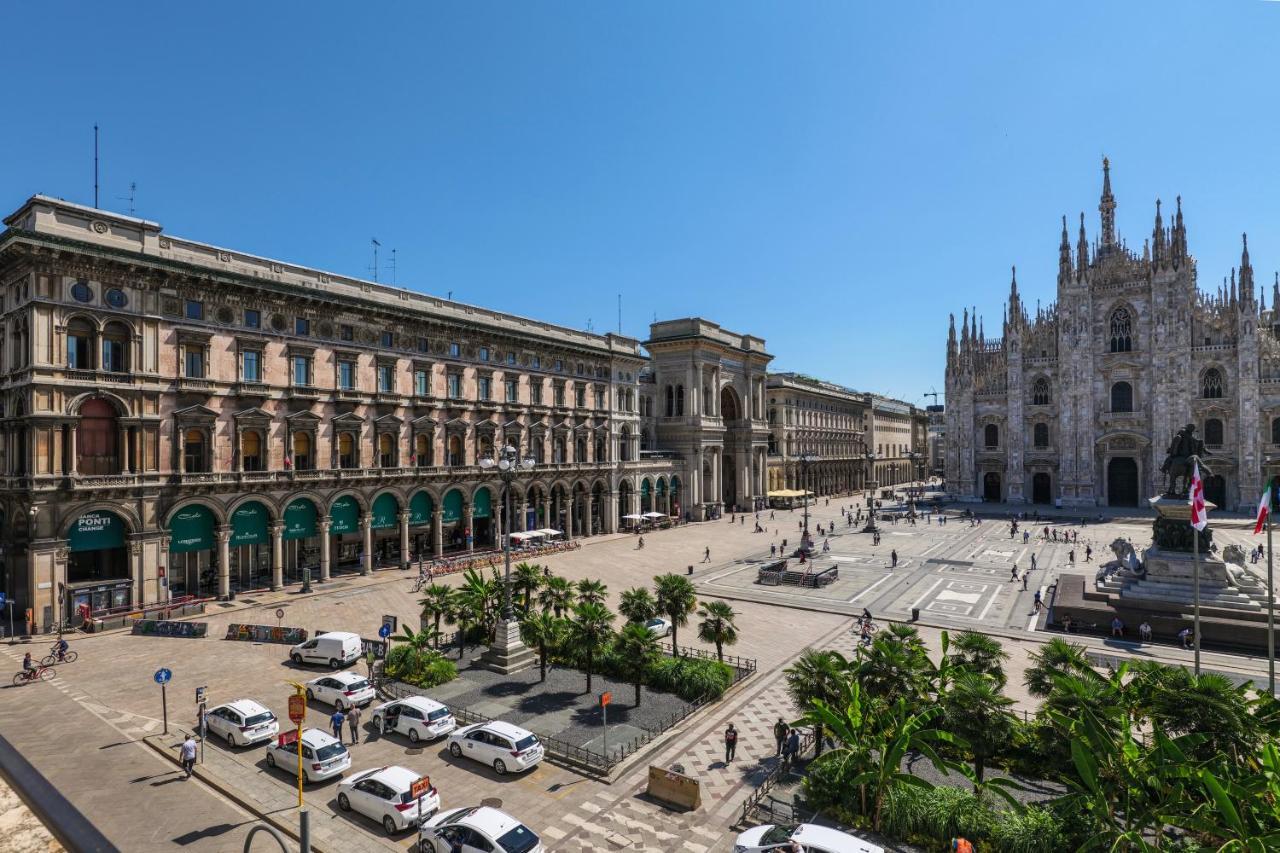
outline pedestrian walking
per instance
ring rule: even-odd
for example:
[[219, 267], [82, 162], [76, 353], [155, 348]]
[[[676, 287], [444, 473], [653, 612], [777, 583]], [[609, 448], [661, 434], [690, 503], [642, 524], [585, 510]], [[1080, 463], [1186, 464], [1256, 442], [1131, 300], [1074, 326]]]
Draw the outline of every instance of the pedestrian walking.
[[330, 719], [331, 727], [334, 738], [340, 743], [342, 742], [342, 728], [345, 717], [341, 710], [336, 710]]
[[1016, 582], [1018, 579], [1018, 570], [1016, 565], [1011, 568], [1011, 582]]
[[702, 562], [706, 563], [710, 561], [710, 549], [708, 545], [704, 551], [704, 558]]
[[182, 768], [186, 774], [184, 778], [189, 779], [193, 773], [193, 770], [196, 758], [196, 742], [193, 734], [188, 734], [186, 738], [180, 746], [180, 759]]
[[352, 744], [359, 744], [359, 728], [361, 720], [361, 713], [359, 707], [353, 705], [348, 711], [347, 718]]
[[1030, 555], [1030, 566], [1032, 571], [1036, 570], [1037, 566], [1037, 561], [1034, 553]]
[[1024, 591], [1028, 589], [1029, 576], [1029, 572], [1027, 572], [1022, 574], [1022, 587]]
[[1043, 606], [1041, 593], [1038, 589], [1034, 594], [1033, 609], [1033, 613], [1038, 614], [1041, 610]]
[[727, 764], [731, 762], [735, 756], [738, 737], [738, 733], [734, 724], [731, 722], [726, 730], [724, 734], [725, 752], [725, 763]]
[[1178, 636], [1182, 643], [1182, 647], [1185, 649], [1192, 649], [1192, 628], [1185, 628], [1178, 632]]
[[800, 748], [800, 735], [797, 729], [792, 728], [789, 733], [786, 744], [784, 746], [784, 762], [788, 763], [794, 760], [798, 755]]
[[1086, 545], [1085, 554], [1085, 562], [1089, 562], [1091, 558], [1092, 551], [1091, 546]]
[[773, 727], [776, 743], [776, 748], [775, 755], [781, 755], [783, 750], [788, 732], [788, 726], [780, 716]]
[[898, 561], [898, 556], [895, 548], [894, 550], [891, 550], [891, 567], [896, 568]]
[[1068, 552], [1068, 558], [1070, 566], [1074, 567], [1075, 559], [1075, 553], [1073, 549]]
[[771, 543], [770, 550], [771, 558], [776, 556], [777, 546]]

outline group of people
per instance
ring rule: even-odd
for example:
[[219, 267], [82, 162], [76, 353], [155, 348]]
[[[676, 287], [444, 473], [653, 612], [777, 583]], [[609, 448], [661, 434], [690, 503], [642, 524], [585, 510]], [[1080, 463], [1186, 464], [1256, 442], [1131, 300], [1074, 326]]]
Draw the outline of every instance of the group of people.
[[[1176, 634], [1183, 649], [1189, 650], [1193, 647], [1194, 633], [1192, 628], [1188, 626], [1183, 628]], [[1149, 622], [1144, 618], [1138, 628], [1138, 634], [1140, 642], [1149, 643], [1153, 638], [1153, 629]], [[1116, 614], [1111, 623], [1111, 636], [1121, 638], [1125, 636], [1126, 626], [1120, 616]], [[1063, 618], [1064, 629], [1070, 632], [1072, 623], [1069, 615]]]
[[330, 718], [330, 724], [333, 736], [340, 744], [342, 740], [342, 730], [344, 721], [348, 724], [350, 735], [350, 741], [353, 745], [359, 743], [359, 729], [361, 721], [361, 711], [359, 706], [352, 705], [344, 715], [342, 709], [336, 709]]

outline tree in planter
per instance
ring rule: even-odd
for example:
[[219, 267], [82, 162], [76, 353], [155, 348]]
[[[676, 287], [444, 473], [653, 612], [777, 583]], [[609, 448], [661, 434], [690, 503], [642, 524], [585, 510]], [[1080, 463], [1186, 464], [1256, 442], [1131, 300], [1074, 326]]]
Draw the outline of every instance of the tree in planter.
[[587, 603], [604, 604], [607, 598], [608, 587], [599, 580], [584, 579], [577, 582], [577, 598], [580, 603]]
[[723, 646], [736, 644], [738, 636], [734, 620], [737, 615], [730, 605], [723, 601], [713, 601], [703, 603], [697, 614], [702, 618], [698, 628], [698, 636], [701, 641], [714, 644], [718, 660], [723, 662]]
[[983, 783], [986, 764], [1012, 736], [1015, 722], [1008, 709], [1013, 705], [1013, 701], [1002, 694], [996, 681], [991, 676], [962, 670], [954, 675], [950, 690], [941, 697], [946, 728], [967, 742], [973, 757], [973, 776], [977, 784]]
[[688, 616], [695, 610], [697, 603], [695, 589], [686, 577], [674, 574], [667, 574], [655, 577], [657, 607], [659, 612], [666, 616], [671, 623], [672, 629], [672, 645], [673, 653], [678, 655], [677, 631], [679, 626], [687, 624]]
[[951, 665], [955, 667], [961, 667], [972, 673], [989, 676], [994, 680], [996, 687], [1002, 689], [1007, 682], [1007, 677], [1003, 670], [1003, 663], [1009, 656], [1003, 649], [1002, 644], [990, 636], [974, 631], [964, 631], [952, 637]]
[[527, 614], [520, 622], [521, 637], [526, 645], [536, 648], [539, 656], [540, 672], [540, 681], [545, 682], [549, 653], [555, 650], [563, 641], [566, 631], [565, 621], [548, 613]]
[[535, 592], [540, 588], [544, 580], [542, 567], [536, 564], [522, 562], [513, 567], [513, 583], [521, 592], [521, 606], [524, 614], [529, 614]]
[[575, 599], [575, 586], [565, 578], [557, 576], [553, 576], [545, 580], [539, 593], [539, 602], [544, 612], [552, 611], [558, 619], [572, 607]]
[[637, 623], [644, 624], [658, 614], [657, 603], [649, 591], [645, 588], [633, 588], [621, 592], [618, 610], [629, 623]]
[[569, 644], [584, 656], [586, 667], [586, 693], [592, 693], [593, 666], [596, 653], [607, 645], [612, 635], [611, 623], [616, 615], [600, 604], [588, 602], [576, 605], [573, 609], [573, 616], [569, 626]]
[[[821, 651], [806, 647], [793, 665], [784, 670], [788, 693], [796, 707], [806, 709], [819, 701], [835, 706], [844, 696], [851, 680], [849, 661], [837, 652], [826, 650]], [[822, 753], [824, 734], [822, 722], [814, 722], [815, 748], [815, 757]], [[859, 701], [861, 701], [861, 688], [859, 688]]]
[[622, 665], [624, 678], [633, 684], [635, 692], [634, 706], [639, 707], [641, 703], [641, 687], [655, 661], [660, 657], [661, 650], [657, 639], [644, 624], [633, 621], [625, 626], [615, 640], [615, 650]]
[[419, 602], [422, 609], [420, 617], [424, 626], [429, 621], [433, 626], [435, 646], [438, 649], [441, 633], [441, 621], [452, 622], [452, 616], [457, 606], [455, 593], [452, 587], [438, 584], [431, 584], [424, 592], [424, 596]]

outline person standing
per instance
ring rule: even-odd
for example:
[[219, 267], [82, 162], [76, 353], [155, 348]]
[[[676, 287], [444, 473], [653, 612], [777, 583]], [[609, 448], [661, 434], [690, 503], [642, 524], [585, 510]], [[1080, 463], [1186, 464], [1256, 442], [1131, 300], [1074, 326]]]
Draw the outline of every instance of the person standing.
[[706, 563], [710, 561], [710, 550], [709, 546], [706, 546], [704, 552], [704, 558], [702, 562]]
[[193, 734], [188, 734], [187, 738], [183, 741], [180, 747], [180, 755], [181, 765], [185, 773], [185, 778], [188, 779], [192, 776], [196, 757], [196, 742]]
[[334, 738], [340, 743], [342, 742], [342, 728], [345, 718], [341, 710], [336, 709], [330, 719], [331, 727]]
[[731, 722], [726, 730], [724, 734], [725, 752], [725, 763], [727, 764], [731, 762], [735, 756], [738, 733], [734, 724]]
[[347, 718], [352, 744], [359, 744], [359, 728], [361, 720], [361, 713], [359, 707], [353, 705], [348, 711]]
[[775, 755], [781, 755], [784, 747], [788, 732], [788, 726], [780, 716], [773, 727], [776, 743], [776, 748]]
[[898, 561], [898, 556], [895, 548], [891, 552], [891, 567], [896, 568]]
[[788, 736], [787, 741], [784, 747], [784, 762], [792, 762], [798, 755], [800, 748], [800, 735], [797, 729], [792, 728]]

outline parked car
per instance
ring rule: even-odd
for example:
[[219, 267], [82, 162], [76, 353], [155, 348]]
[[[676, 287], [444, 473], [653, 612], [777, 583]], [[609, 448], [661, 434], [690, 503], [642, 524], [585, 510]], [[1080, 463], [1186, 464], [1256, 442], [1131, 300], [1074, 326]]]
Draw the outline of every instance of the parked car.
[[520, 771], [529, 770], [542, 760], [544, 751], [541, 744], [533, 733], [514, 725], [500, 721], [492, 721], [487, 723], [475, 724], [455, 730], [449, 740], [449, 751], [455, 758], [464, 756], [492, 766], [496, 773], [503, 776], [510, 770]]
[[380, 732], [398, 732], [406, 735], [411, 742], [416, 743], [420, 740], [433, 740], [447, 735], [456, 729], [457, 721], [446, 706], [427, 697], [410, 696], [378, 706], [373, 712], [372, 720], [376, 730]]
[[264, 706], [252, 699], [241, 699], [216, 706], [206, 712], [205, 721], [209, 733], [221, 736], [229, 746], [246, 745], [274, 738], [279, 730], [278, 721], [274, 714]]
[[[344, 745], [327, 732], [314, 728], [307, 728], [301, 732], [303, 771], [305, 782], [323, 781], [340, 775], [351, 767], [350, 753]], [[281, 745], [278, 740], [267, 746], [266, 761], [269, 767], [279, 768], [296, 778], [298, 760], [297, 741]]]
[[661, 617], [655, 617], [646, 621], [645, 626], [655, 637], [662, 638], [670, 635], [672, 626], [669, 620]]
[[310, 663], [326, 664], [335, 669], [346, 666], [360, 658], [362, 649], [361, 639], [358, 634], [347, 632], [329, 632], [291, 647], [290, 658], [295, 664]]
[[513, 817], [497, 809], [482, 806], [453, 809], [436, 814], [419, 827], [419, 853], [449, 853], [455, 843], [462, 845], [464, 851], [493, 851], [497, 853], [543, 853], [544, 849], [535, 833]]
[[421, 798], [421, 812], [418, 798], [412, 797], [411, 788], [422, 776], [417, 772], [398, 765], [393, 765], [364, 771], [340, 783], [337, 797], [338, 807], [344, 811], [355, 811], [380, 823], [390, 836], [417, 824], [423, 819], [439, 810], [440, 803], [438, 790], [432, 785]]
[[306, 682], [306, 696], [308, 700], [313, 700], [332, 705], [339, 710], [344, 710], [354, 706], [365, 706], [375, 698], [374, 688], [366, 678], [350, 671], [343, 671], [319, 677]]
[[762, 825], [747, 830], [738, 836], [733, 849], [735, 853], [761, 853], [765, 851], [786, 851], [792, 842], [798, 842], [807, 853], [885, 853], [884, 848], [843, 832], [814, 824], [793, 825]]

